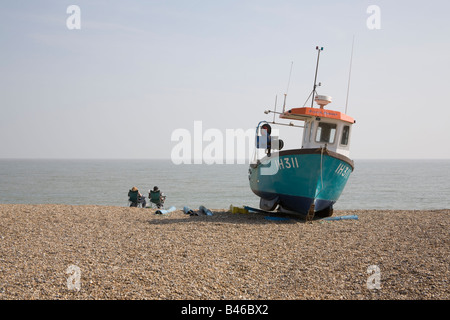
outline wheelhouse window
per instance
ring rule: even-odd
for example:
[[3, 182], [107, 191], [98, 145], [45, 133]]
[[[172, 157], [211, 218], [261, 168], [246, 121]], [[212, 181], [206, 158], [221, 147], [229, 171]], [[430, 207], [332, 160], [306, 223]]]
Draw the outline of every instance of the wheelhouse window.
[[344, 126], [341, 138], [341, 145], [348, 145], [349, 138], [350, 126]]
[[303, 139], [304, 137], [304, 142], [308, 141], [307, 140], [308, 130], [310, 124], [311, 123], [307, 122], [305, 124], [304, 136]]
[[320, 122], [317, 129], [316, 134], [316, 142], [323, 142], [333, 144], [335, 140], [336, 132], [336, 124], [321, 122]]
[[305, 123], [304, 138], [304, 142], [311, 141], [311, 137], [313, 136], [313, 132], [314, 122], [310, 121], [309, 121]]

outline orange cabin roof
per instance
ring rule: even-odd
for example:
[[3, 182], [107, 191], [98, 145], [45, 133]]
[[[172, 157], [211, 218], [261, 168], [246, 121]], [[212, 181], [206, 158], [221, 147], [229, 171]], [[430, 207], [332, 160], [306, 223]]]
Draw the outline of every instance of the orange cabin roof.
[[280, 118], [288, 119], [305, 120], [312, 117], [320, 117], [334, 119], [344, 121], [351, 123], [355, 123], [355, 120], [351, 117], [345, 114], [338, 111], [330, 110], [319, 108], [314, 108], [305, 107], [301, 108], [294, 108], [287, 111], [280, 115]]

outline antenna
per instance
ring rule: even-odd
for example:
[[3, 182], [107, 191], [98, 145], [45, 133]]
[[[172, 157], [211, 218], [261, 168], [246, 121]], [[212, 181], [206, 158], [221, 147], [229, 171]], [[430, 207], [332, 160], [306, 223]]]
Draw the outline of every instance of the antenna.
[[353, 34], [352, 46], [350, 62], [349, 74], [348, 83], [347, 93], [345, 109], [345, 114], [347, 114], [348, 99], [349, 93], [350, 83], [351, 73], [352, 63], [353, 55], [354, 41], [355, 37]]
[[313, 87], [312, 96], [311, 108], [313, 107], [314, 99], [314, 94], [316, 93], [316, 89], [317, 85], [316, 84], [318, 68], [319, 62], [320, 52], [323, 51], [323, 47], [316, 46], [316, 49], [318, 52], [316, 67], [314, 83]]
[[285, 111], [286, 99], [289, 88], [291, 77], [293, 62], [294, 61], [291, 61], [291, 65], [290, 70], [288, 82], [286, 92], [284, 95], [283, 112], [284, 113]]
[[275, 98], [274, 112], [273, 119], [273, 123], [275, 123], [275, 116], [276, 112], [277, 100], [277, 94]]

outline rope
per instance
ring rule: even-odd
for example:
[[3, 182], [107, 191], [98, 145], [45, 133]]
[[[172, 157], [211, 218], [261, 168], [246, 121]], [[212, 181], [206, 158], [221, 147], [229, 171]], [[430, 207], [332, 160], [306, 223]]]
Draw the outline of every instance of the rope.
[[318, 196], [321, 192], [323, 189], [323, 157], [324, 149], [327, 147], [321, 147], [321, 161], [320, 165], [321, 183], [321, 188], [319, 192], [317, 193], [316, 194], [308, 212], [306, 216], [306, 221], [310, 223], [312, 223], [315, 213], [315, 202]]
[[321, 158], [320, 167], [321, 183], [321, 187], [319, 192], [317, 193], [316, 194], [314, 198], [314, 203], [315, 201], [323, 189], [323, 157], [324, 149], [327, 147], [321, 147]]

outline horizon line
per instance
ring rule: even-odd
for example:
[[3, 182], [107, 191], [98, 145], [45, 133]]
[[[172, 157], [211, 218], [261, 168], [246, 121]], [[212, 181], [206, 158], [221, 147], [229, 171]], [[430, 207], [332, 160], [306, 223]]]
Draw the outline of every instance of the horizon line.
[[[131, 158], [107, 157], [109, 158], [97, 157], [82, 157], [78, 158], [72, 157], [0, 157], [0, 161], [3, 160], [159, 160], [172, 161], [172, 158], [147, 158], [141, 157]], [[413, 160], [450, 160], [450, 158], [367, 158], [363, 157], [361, 158], [354, 158], [351, 160]], [[233, 163], [227, 163], [227, 158], [222, 159], [224, 162], [220, 164], [248, 164], [246, 163], [236, 163], [239, 161], [243, 161], [247, 162], [251, 159], [247, 158], [241, 158], [233, 159]], [[199, 159], [191, 158], [192, 164], [199, 164], [193, 162], [196, 160], [202, 160], [202, 164], [206, 164], [204, 159]], [[214, 164], [219, 164], [217, 163], [211, 163]], [[186, 164], [185, 162], [181, 164]]]

